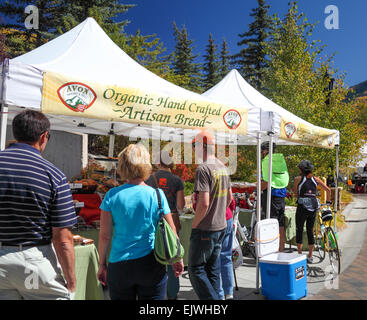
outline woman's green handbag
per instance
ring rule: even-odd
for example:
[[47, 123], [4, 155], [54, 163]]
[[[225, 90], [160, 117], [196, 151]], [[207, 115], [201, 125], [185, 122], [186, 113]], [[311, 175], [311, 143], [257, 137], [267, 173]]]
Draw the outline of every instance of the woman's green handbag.
[[162, 207], [160, 193], [158, 189], [155, 189], [157, 194], [158, 199], [158, 203], [159, 219], [157, 224], [155, 233], [154, 252], [155, 257], [158, 262], [164, 265], [171, 265], [179, 261], [183, 258], [184, 254], [184, 249], [179, 239], [169, 225], [166, 220], [162, 211]]

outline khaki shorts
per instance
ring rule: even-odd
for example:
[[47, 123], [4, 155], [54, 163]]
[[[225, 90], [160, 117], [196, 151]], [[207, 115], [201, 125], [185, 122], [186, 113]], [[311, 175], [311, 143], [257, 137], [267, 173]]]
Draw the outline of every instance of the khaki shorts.
[[2, 246], [0, 242], [0, 300], [17, 300], [21, 299], [32, 300], [69, 300], [70, 296], [65, 283], [60, 266], [58, 262], [56, 254], [51, 244], [37, 247], [24, 247]]

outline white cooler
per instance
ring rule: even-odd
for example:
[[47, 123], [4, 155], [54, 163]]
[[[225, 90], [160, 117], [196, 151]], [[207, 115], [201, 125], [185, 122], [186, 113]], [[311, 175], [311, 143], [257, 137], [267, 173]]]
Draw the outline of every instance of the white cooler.
[[276, 300], [297, 300], [303, 297], [307, 296], [307, 269], [306, 256], [296, 253], [289, 253], [279, 252], [279, 225], [277, 219], [265, 219], [257, 223], [255, 229], [256, 245], [256, 252], [259, 258], [259, 262], [261, 278], [261, 292], [267, 299]]

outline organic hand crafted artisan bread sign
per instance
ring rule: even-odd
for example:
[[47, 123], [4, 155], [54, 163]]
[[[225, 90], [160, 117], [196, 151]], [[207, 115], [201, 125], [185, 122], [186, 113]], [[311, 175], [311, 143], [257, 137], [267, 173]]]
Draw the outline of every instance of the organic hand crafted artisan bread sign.
[[149, 125], [159, 121], [160, 126], [185, 128], [190, 129], [211, 128], [216, 130], [243, 134], [247, 133], [247, 125], [248, 110], [244, 108], [238, 109], [210, 101], [193, 94], [193, 99], [185, 97], [165, 95], [137, 88], [130, 88], [111, 85], [105, 85], [88, 81], [68, 78], [62, 75], [45, 71], [42, 100], [42, 112], [49, 114], [55, 114], [100, 119], [110, 121], [117, 121]]
[[328, 148], [334, 148], [335, 144], [336, 134], [334, 131], [326, 129], [311, 125], [306, 123], [293, 120], [288, 122], [287, 119], [282, 118], [281, 121], [280, 135], [279, 137], [286, 140], [297, 142], [313, 146]]

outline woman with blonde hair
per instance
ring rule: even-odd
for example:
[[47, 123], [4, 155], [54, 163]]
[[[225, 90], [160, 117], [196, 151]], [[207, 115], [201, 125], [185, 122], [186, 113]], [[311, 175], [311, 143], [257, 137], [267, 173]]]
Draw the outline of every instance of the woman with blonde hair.
[[[119, 155], [119, 160], [117, 170], [120, 176], [126, 183], [121, 186], [110, 189], [106, 194], [100, 207], [101, 211], [99, 247], [100, 264], [97, 276], [99, 281], [104, 285], [108, 285], [111, 300], [132, 300], [141, 299], [163, 300], [165, 295], [167, 278], [165, 266], [156, 261], [153, 252], [154, 245], [155, 231], [159, 216], [157, 195], [155, 189], [143, 183], [150, 175], [152, 168], [149, 154], [143, 144], [129, 144]], [[177, 235], [167, 200], [163, 192], [159, 189], [165, 219]], [[183, 273], [183, 260], [173, 265], [176, 277]], [[112, 233], [112, 225], [114, 228], [111, 251], [107, 268], [106, 257], [107, 249]]]

